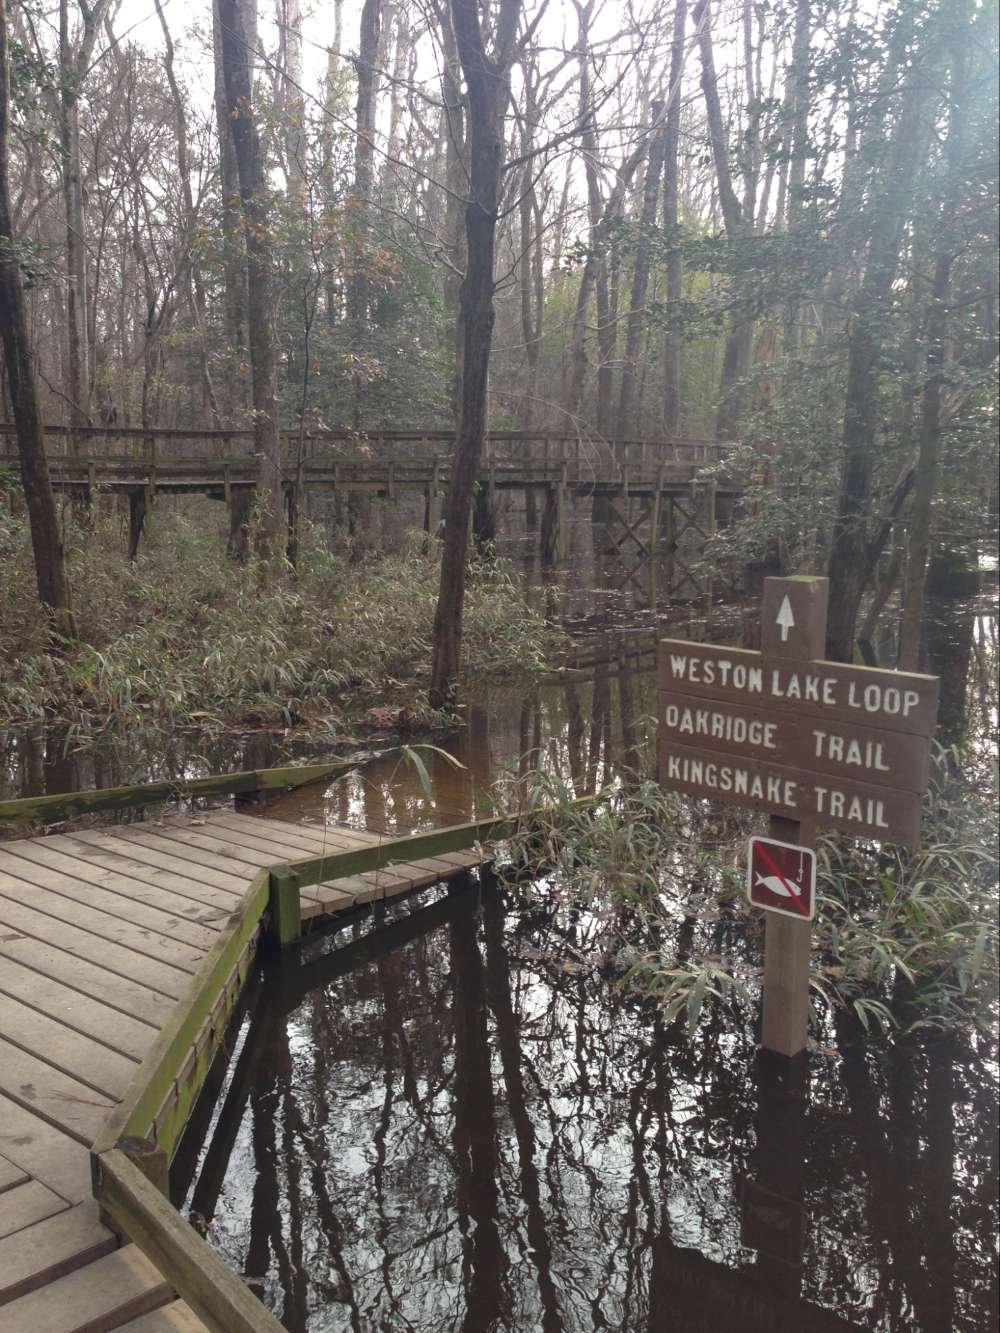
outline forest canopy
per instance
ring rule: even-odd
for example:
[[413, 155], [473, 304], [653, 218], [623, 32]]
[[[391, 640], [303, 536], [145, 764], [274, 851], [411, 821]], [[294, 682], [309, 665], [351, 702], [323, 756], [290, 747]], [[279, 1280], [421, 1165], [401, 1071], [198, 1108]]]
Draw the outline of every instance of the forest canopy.
[[[997, 318], [997, 14], [992, 0], [897, 0], [887, 5], [738, 0], [334, 0], [305, 12], [299, 0], [216, 0], [213, 9], [155, 0], [153, 14], [121, 0], [6, 0], [0, 266], [5, 341], [4, 410], [25, 450], [44, 426], [251, 429], [260, 468], [257, 543], [272, 563], [284, 555], [285, 518], [279, 433], [344, 429], [360, 442], [381, 430], [455, 429], [455, 469], [446, 504], [438, 641], [460, 620], [466, 540], [483, 435], [488, 428], [611, 443], [638, 438], [724, 440], [748, 498], [717, 544], [719, 559], [831, 574], [830, 654], [852, 656], [862, 601], [870, 589], [904, 584], [902, 664], [917, 666], [924, 575], [934, 545], [973, 545], [995, 513]], [[48, 484], [30, 468], [26, 490], [44, 604], [61, 606], [57, 531], [34, 494]], [[439, 700], [452, 691], [460, 642], [434, 668]]]

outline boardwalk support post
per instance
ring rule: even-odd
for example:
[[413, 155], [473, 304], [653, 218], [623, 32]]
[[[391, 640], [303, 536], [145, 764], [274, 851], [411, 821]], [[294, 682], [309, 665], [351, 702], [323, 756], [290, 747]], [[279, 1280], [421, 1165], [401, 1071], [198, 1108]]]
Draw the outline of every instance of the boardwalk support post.
[[[716, 534], [716, 520], [717, 486], [714, 477], [707, 483], [706, 492], [706, 518], [705, 537], [706, 543], [711, 542]], [[705, 578], [704, 614], [707, 625], [711, 617], [713, 598], [713, 581], [712, 566], [709, 565]]]
[[271, 868], [268, 910], [269, 923], [266, 936], [275, 947], [282, 949], [298, 942], [301, 937], [301, 910], [299, 877], [287, 864]]
[[545, 486], [545, 496], [540, 537], [540, 552], [543, 565], [550, 566], [558, 559], [558, 539], [559, 516], [558, 483], [547, 482]]
[[556, 553], [559, 561], [565, 563], [568, 551], [567, 515], [568, 494], [567, 473], [567, 464], [563, 460], [561, 474], [557, 489], [556, 508]]
[[128, 559], [133, 562], [136, 558], [145, 522], [147, 509], [147, 493], [145, 489], [128, 491], [129, 520]]
[[648, 564], [648, 599], [650, 608], [656, 610], [658, 593], [657, 582], [657, 548], [659, 532], [662, 497], [663, 469], [661, 464], [658, 475], [657, 486], [652, 498], [649, 511]]

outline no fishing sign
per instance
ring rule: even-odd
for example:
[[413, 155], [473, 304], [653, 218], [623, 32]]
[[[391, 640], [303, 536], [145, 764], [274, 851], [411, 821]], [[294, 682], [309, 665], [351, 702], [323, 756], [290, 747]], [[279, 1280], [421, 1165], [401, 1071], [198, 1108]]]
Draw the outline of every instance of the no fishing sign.
[[747, 888], [749, 900], [753, 905], [800, 919], [812, 920], [815, 912], [816, 856], [811, 848], [762, 837], [751, 837], [748, 846]]

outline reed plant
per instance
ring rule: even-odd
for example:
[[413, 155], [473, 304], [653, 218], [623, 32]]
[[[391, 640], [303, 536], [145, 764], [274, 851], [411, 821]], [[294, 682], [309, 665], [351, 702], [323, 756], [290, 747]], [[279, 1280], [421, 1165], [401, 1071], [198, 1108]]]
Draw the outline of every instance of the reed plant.
[[[508, 795], [533, 815], [510, 847], [505, 874], [529, 900], [541, 894], [555, 911], [590, 917], [598, 943], [591, 961], [619, 986], [645, 998], [692, 1037], [708, 1012], [724, 1010], [734, 1022], [753, 1023], [759, 996], [764, 915], [749, 906], [744, 889], [746, 837], [761, 827], [759, 817], [693, 802], [663, 791], [655, 781], [614, 779], [587, 808], [573, 802], [575, 793], [560, 773], [538, 771], [512, 784]], [[996, 1029], [998, 977], [998, 887], [994, 824], [995, 791], [951, 751], [936, 749], [924, 813], [924, 842], [917, 851], [860, 842], [837, 835], [821, 836], [818, 846], [818, 908], [814, 928], [812, 991], [816, 1021], [847, 1009], [864, 1028], [881, 1035], [924, 1029]]]
[[[151, 535], [133, 564], [124, 555], [118, 517], [104, 510], [90, 527], [69, 524], [66, 543], [81, 640], [59, 657], [45, 653], [44, 627], [38, 613], [25, 526], [0, 504], [0, 549], [9, 575], [0, 590], [0, 725], [48, 720], [86, 731], [140, 723], [165, 727], [319, 724], [353, 715], [375, 704], [405, 704], [415, 722], [435, 723], [425, 698], [437, 586], [437, 560], [421, 552], [421, 533], [408, 536], [393, 552], [356, 563], [331, 551], [324, 532], [306, 523], [297, 571], [285, 570], [263, 581], [255, 567], [237, 565], [226, 557], [224, 536], [207, 500], [154, 515]], [[541, 614], [528, 605], [509, 565], [496, 559], [474, 566], [466, 599], [465, 657], [468, 676], [541, 670], [559, 642]]]

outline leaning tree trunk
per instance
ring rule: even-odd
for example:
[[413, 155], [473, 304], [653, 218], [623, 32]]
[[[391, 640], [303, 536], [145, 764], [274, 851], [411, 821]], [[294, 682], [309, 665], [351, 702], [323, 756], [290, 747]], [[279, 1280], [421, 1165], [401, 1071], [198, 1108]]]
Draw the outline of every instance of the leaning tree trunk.
[[510, 73], [521, 0], [501, 0], [494, 38], [495, 58], [486, 56], [477, 0], [451, 0], [454, 30], [467, 87], [470, 196], [466, 208], [467, 266], [461, 290], [463, 350], [460, 414], [451, 477], [445, 506], [440, 585], [435, 621], [430, 699], [433, 708], [453, 705], [460, 668], [462, 625], [471, 504], [486, 427], [488, 369], [494, 321], [494, 253], [504, 147], [504, 117], [510, 94]]
[[273, 333], [272, 262], [266, 175], [262, 145], [254, 116], [250, 70], [251, 32], [247, 0], [219, 0], [223, 72], [234, 144], [246, 238], [249, 341], [252, 383], [254, 444], [260, 467], [261, 535], [262, 555], [277, 558], [284, 549], [283, 489], [277, 416], [276, 364]]
[[59, 637], [55, 646], [77, 637], [57, 513], [51, 486], [45, 449], [43, 425], [37, 393], [27, 325], [24, 293], [17, 262], [17, 251], [13, 232], [8, 182], [9, 68], [5, 0], [0, 0], [0, 327], [20, 460], [20, 470], [29, 520], [39, 597]]

